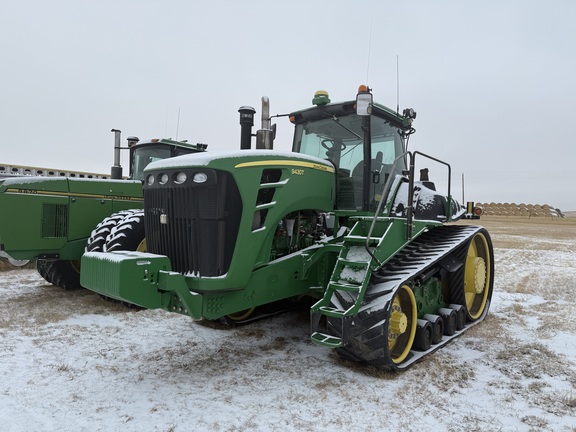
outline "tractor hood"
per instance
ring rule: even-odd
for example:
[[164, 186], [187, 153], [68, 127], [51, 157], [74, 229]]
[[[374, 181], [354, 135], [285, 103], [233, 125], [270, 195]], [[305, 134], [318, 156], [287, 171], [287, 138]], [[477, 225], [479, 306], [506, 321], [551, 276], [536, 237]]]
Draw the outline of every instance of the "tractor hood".
[[307, 155], [283, 151], [259, 150], [240, 150], [235, 152], [219, 152], [190, 154], [154, 162], [148, 165], [144, 172], [148, 172], [166, 169], [172, 169], [203, 166], [215, 168], [224, 167], [242, 168], [247, 166], [268, 165], [294, 166], [296, 167], [300, 166], [328, 172], [335, 172], [334, 166], [327, 160]]

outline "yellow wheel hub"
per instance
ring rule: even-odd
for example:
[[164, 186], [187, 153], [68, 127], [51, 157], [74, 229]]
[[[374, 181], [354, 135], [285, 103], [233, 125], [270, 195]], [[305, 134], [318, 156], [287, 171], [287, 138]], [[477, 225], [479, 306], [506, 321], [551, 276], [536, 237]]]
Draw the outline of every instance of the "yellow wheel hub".
[[394, 310], [391, 315], [390, 322], [390, 331], [391, 335], [395, 335], [397, 338], [397, 335], [405, 333], [408, 324], [408, 320], [406, 314], [398, 310]]
[[482, 257], [467, 257], [467, 266], [470, 266], [470, 271], [466, 273], [466, 285], [470, 287], [467, 291], [474, 292], [477, 294], [481, 294], [483, 292], [486, 282], [486, 263]]

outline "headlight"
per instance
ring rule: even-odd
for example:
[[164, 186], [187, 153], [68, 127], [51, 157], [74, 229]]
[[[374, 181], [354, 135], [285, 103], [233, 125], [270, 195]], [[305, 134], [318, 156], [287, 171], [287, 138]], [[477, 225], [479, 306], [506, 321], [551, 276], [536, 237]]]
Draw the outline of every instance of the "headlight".
[[182, 184], [183, 183], [187, 180], [187, 176], [186, 173], [182, 172], [179, 172], [175, 174], [174, 179], [174, 183], [178, 184]]
[[167, 174], [161, 174], [159, 179], [159, 183], [161, 184], [165, 184], [167, 183], [169, 178]]
[[196, 183], [202, 183], [206, 182], [208, 177], [206, 173], [200, 173], [202, 172], [194, 174], [193, 181]]
[[149, 176], [148, 174], [147, 180], [147, 184], [150, 186], [154, 184], [155, 180], [154, 175], [150, 174]]

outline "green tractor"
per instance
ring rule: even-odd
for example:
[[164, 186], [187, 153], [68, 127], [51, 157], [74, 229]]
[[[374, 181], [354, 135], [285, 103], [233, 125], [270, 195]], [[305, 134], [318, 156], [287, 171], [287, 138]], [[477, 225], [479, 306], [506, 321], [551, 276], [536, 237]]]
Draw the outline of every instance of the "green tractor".
[[[80, 260], [90, 238], [92, 250], [103, 250], [107, 247], [106, 240], [111, 231], [126, 220], [141, 217], [143, 205], [142, 188], [143, 170], [150, 162], [186, 154], [206, 151], [206, 145], [168, 139], [156, 139], [142, 143], [135, 137], [128, 137], [128, 147], [120, 147], [120, 131], [114, 129], [114, 163], [110, 177], [54, 170], [27, 169], [20, 173], [7, 174], [0, 179], [0, 255], [13, 263], [24, 263], [30, 260], [36, 260], [37, 270], [44, 279], [53, 284], [68, 289], [80, 288]], [[129, 149], [131, 162], [129, 179], [123, 179], [120, 163], [120, 149]], [[111, 217], [104, 223], [100, 223], [105, 217]], [[132, 246], [122, 246], [135, 249], [140, 245]]]
[[[362, 85], [355, 100], [331, 104], [327, 93], [318, 91], [313, 100], [314, 106], [288, 115], [295, 128], [292, 152], [272, 150], [273, 135], [267, 98], [263, 98], [262, 129], [257, 132], [257, 149], [249, 150], [254, 111], [251, 107], [240, 108], [242, 129], [241, 149], [235, 152], [194, 154], [152, 163], [144, 171], [144, 218], [147, 252], [130, 251], [88, 252], [82, 256], [82, 286], [106, 296], [148, 308], [158, 308], [196, 318], [247, 321], [269, 313], [273, 306], [310, 298], [311, 341], [319, 345], [334, 349], [343, 357], [385, 369], [402, 370], [450, 341], [487, 316], [493, 290], [494, 262], [491, 239], [484, 227], [450, 224], [468, 213], [450, 195], [450, 165], [419, 152], [406, 150], [415, 114], [410, 108], [399, 113], [373, 102], [370, 90]], [[440, 194], [423, 168], [419, 180], [415, 179], [415, 160], [432, 160], [447, 170], [448, 194]]]

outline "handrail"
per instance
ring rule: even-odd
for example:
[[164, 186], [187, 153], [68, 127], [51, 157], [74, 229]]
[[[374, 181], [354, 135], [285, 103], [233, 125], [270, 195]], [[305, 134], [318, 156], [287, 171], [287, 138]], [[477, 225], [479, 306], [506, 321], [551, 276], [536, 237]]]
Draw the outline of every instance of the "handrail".
[[450, 220], [452, 216], [452, 206], [451, 183], [451, 168], [450, 164], [439, 159], [433, 157], [421, 152], [415, 150], [414, 155], [414, 160], [417, 153], [423, 156], [439, 163], [447, 166], [448, 170], [448, 203], [447, 216], [448, 220]]
[[394, 174], [397, 163], [408, 155], [412, 160], [412, 156], [411, 152], [405, 152], [397, 157], [393, 162], [390, 174], [383, 187], [380, 202], [379, 202], [369, 229], [368, 234], [366, 237], [365, 248], [368, 253], [378, 264], [378, 268], [384, 266], [372, 252], [369, 248], [369, 242], [376, 223], [377, 218], [381, 211], [383, 203], [388, 200], [388, 195], [390, 191], [392, 183], [392, 172]]
[[[428, 155], [419, 151], [412, 152], [408, 151], [396, 158], [392, 166], [391, 174], [393, 173], [398, 161], [408, 156], [409, 158], [409, 178], [407, 216], [407, 225], [406, 238], [411, 240], [412, 234], [413, 202], [414, 188], [414, 173], [416, 156], [417, 154], [447, 166], [448, 170], [448, 200], [447, 202], [448, 208], [446, 212], [449, 221], [452, 216], [451, 176], [451, 166], [447, 163], [441, 160]], [[384, 266], [372, 252], [369, 247], [369, 242], [376, 224], [377, 218], [381, 211], [383, 203], [388, 200], [388, 195], [390, 192], [392, 175], [390, 175], [387, 180], [383, 188], [380, 202], [379, 202], [366, 237], [365, 248], [368, 253], [379, 265], [376, 270]]]

